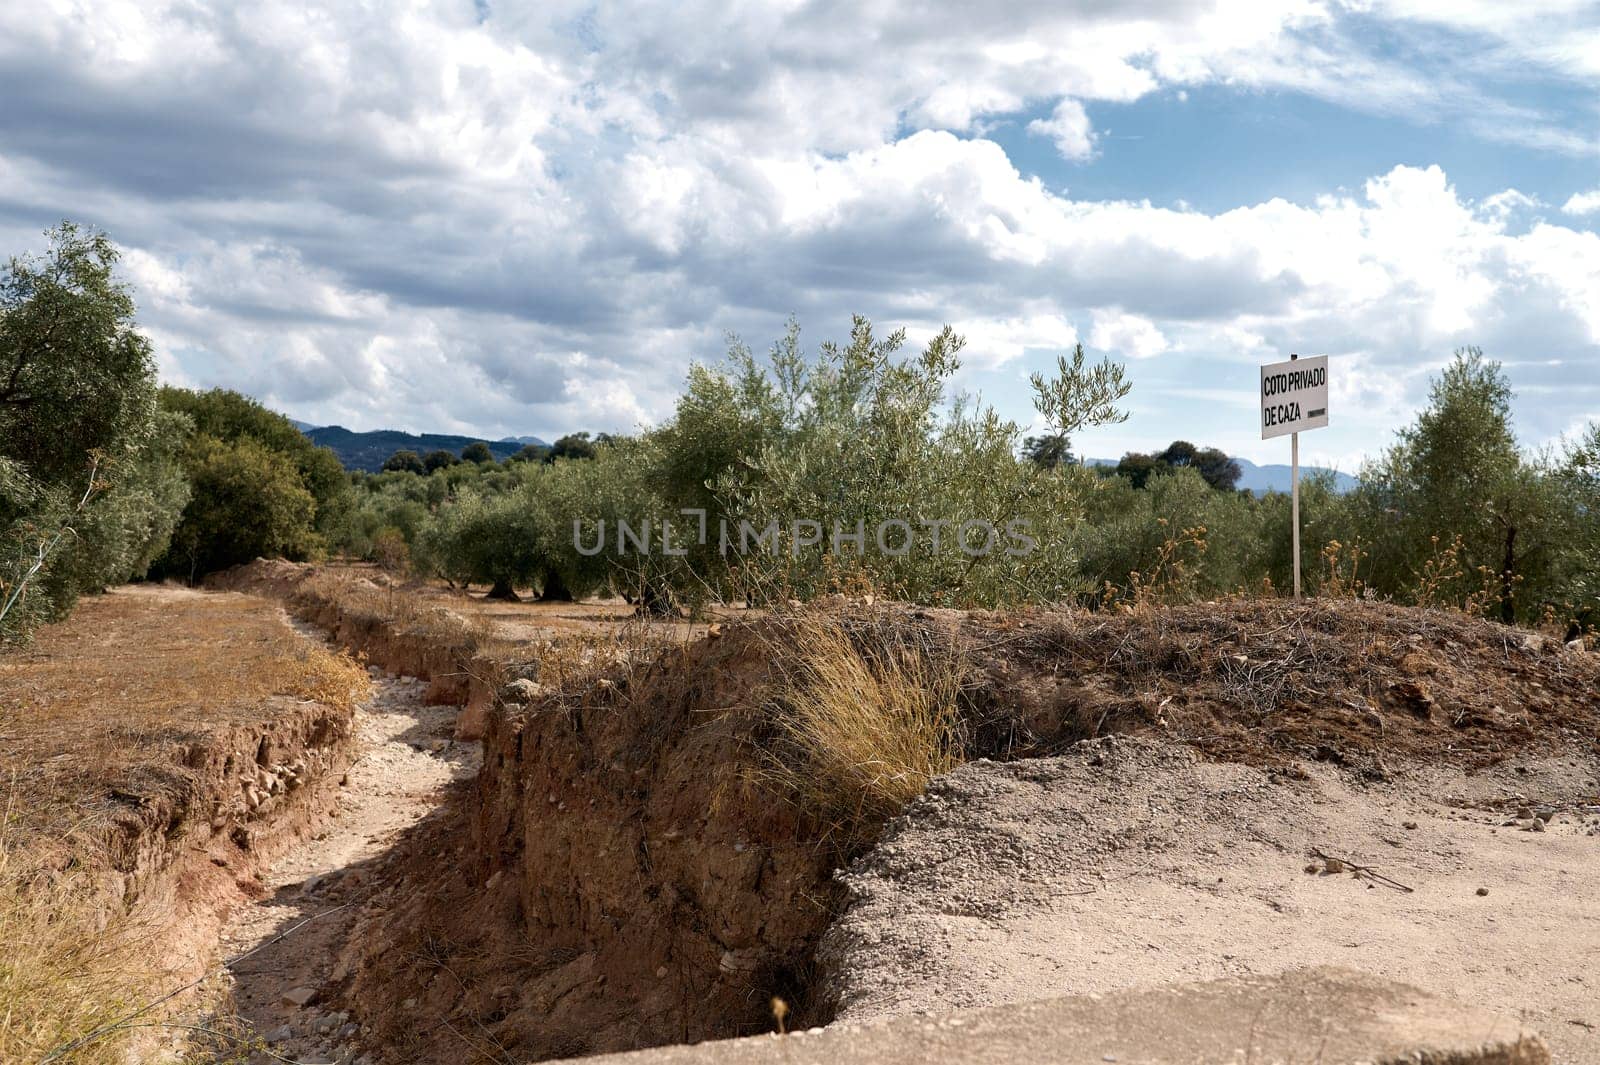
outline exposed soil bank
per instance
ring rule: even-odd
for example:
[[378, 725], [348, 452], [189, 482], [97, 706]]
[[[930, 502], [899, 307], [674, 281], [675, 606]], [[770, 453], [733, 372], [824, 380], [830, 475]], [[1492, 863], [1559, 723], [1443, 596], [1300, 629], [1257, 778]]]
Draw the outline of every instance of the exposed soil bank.
[[393, 910], [374, 914], [360, 936], [364, 953], [351, 987], [392, 1061], [460, 1061], [502, 1046], [523, 1060], [767, 1030], [773, 994], [795, 1003], [803, 1020], [808, 951], [833, 914], [831, 850], [818, 844], [819, 831], [749, 778], [752, 721], [741, 711], [764, 672], [764, 646], [745, 637], [694, 643], [588, 689], [589, 695], [491, 714], [483, 768], [458, 825], [470, 844], [447, 871], [428, 855], [447, 846], [449, 827], [415, 838]]
[[[376, 1057], [393, 1062], [507, 1061], [616, 1050], [768, 1030], [775, 994], [792, 1005], [791, 1025], [826, 1021], [829, 1004], [813, 1000], [815, 949], [843, 900], [832, 875], [841, 853], [826, 824], [798, 809], [762, 777], [776, 732], [759, 696], [785, 646], [781, 619], [725, 626], [722, 634], [684, 645], [618, 654], [614, 668], [558, 686], [532, 684], [528, 695], [485, 706], [484, 766], [471, 790], [396, 846], [380, 874], [391, 887], [358, 917], [336, 998], [359, 1011]], [[863, 634], [886, 628], [958, 646], [974, 667], [963, 726], [968, 756], [1013, 759], [1056, 755], [1083, 738], [1117, 732], [1150, 733], [1190, 748], [1200, 760], [1243, 763], [1262, 779], [1306, 777], [1305, 760], [1333, 763], [1357, 778], [1382, 779], [1418, 760], [1485, 766], [1523, 752], [1594, 743], [1600, 664], [1592, 655], [1484, 622], [1375, 604], [1244, 602], [1199, 605], [1140, 616], [1039, 611], [997, 615], [838, 603], [823, 607]], [[383, 627], [323, 613], [322, 624], [370, 647], [399, 646]]]
[[[338, 780], [349, 764], [359, 672], [319, 651], [311, 655], [278, 606], [263, 600], [140, 585], [83, 603], [74, 619], [45, 631], [35, 646], [6, 659], [2, 697], [32, 706], [41, 720], [6, 721], [7, 740], [24, 739], [24, 756], [5, 751], [14, 815], [11, 832], [29, 866], [89, 880], [86, 904], [99, 907], [101, 929], [110, 921], [134, 929], [141, 942], [155, 943], [133, 1001], [149, 1002], [201, 975], [214, 960], [218, 929], [227, 910], [261, 894], [260, 870], [317, 826], [334, 806]], [[149, 1028], [138, 1037], [140, 1052], [155, 1053], [182, 1041], [174, 1031]], [[301, 688], [323, 690], [338, 705], [268, 693]], [[193, 999], [179, 995], [168, 1008], [186, 1009]], [[40, 757], [45, 742], [57, 744], [61, 753]]]

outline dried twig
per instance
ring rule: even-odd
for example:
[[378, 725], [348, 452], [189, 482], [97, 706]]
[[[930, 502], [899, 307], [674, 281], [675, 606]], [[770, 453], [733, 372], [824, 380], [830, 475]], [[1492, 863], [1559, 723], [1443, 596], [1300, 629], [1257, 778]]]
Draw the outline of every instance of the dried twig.
[[1313, 848], [1311, 852], [1313, 856], [1328, 862], [1337, 862], [1343, 867], [1358, 875], [1364, 874], [1375, 881], [1406, 893], [1413, 893], [1415, 889], [1378, 872], [1374, 867], [1360, 864], [1348, 859], [1332, 856], [1317, 848]]

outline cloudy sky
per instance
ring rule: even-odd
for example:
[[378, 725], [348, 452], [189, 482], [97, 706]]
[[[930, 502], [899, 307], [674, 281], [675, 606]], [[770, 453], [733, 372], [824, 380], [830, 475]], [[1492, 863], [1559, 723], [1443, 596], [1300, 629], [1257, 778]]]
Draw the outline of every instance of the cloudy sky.
[[105, 228], [117, 241], [169, 381], [240, 388], [307, 422], [501, 435], [630, 429], [666, 415], [689, 361], [717, 359], [731, 330], [761, 348], [796, 314], [811, 342], [844, 334], [853, 311], [924, 337], [947, 321], [970, 338], [960, 386], [1027, 422], [1026, 376], [1075, 342], [1128, 363], [1134, 417], [1079, 441], [1090, 454], [1112, 456], [1182, 436], [1261, 461], [1284, 461], [1286, 442], [1258, 440], [1255, 365], [1298, 352], [1333, 356], [1333, 427], [1305, 437], [1306, 455], [1350, 469], [1405, 422], [1453, 348], [1473, 342], [1504, 362], [1519, 393], [1518, 428], [1529, 443], [1547, 442], [1600, 415], [1600, 0], [1024, 0], [999, 6], [954, 2], [599, 3], [450, 0], [293, 5], [43, 0], [0, 8], [0, 249], [39, 248], [39, 230], [65, 216]]

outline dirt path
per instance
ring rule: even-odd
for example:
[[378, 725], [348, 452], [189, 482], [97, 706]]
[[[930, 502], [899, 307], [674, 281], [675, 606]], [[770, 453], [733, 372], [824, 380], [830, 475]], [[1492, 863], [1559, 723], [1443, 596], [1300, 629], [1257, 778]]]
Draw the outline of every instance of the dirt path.
[[[1471, 775], [1436, 767], [1369, 784], [1315, 765], [1305, 781], [1273, 776], [1248, 766], [1200, 761], [1188, 750], [1150, 740], [1126, 739], [1028, 763], [975, 763], [936, 783], [849, 876], [853, 900], [822, 949], [844, 1020], [1009, 1003], [1334, 964], [1406, 983], [1527, 1023], [1544, 1036], [1560, 1062], [1600, 1063], [1600, 1014], [1595, 993], [1600, 921], [1592, 886], [1600, 871], [1600, 766], [1589, 756], [1526, 758]], [[1370, 878], [1329, 873], [1312, 849], [1374, 865], [1412, 891]]]
[[457, 708], [423, 704], [424, 682], [373, 671], [375, 695], [357, 714], [356, 760], [346, 775], [338, 806], [325, 828], [273, 864], [263, 879], [264, 895], [230, 915], [221, 947], [228, 958], [255, 951], [230, 967], [236, 1010], [270, 1046], [272, 1056], [257, 1053], [255, 1060], [324, 1063], [361, 1061], [351, 1044], [360, 1031], [358, 1022], [341, 1012], [325, 1013], [319, 1006], [323, 985], [329, 980], [354, 915], [382, 885], [373, 881], [374, 859], [386, 851], [399, 833], [420, 821], [439, 805], [445, 784], [475, 773], [480, 755], [477, 745], [451, 741]]

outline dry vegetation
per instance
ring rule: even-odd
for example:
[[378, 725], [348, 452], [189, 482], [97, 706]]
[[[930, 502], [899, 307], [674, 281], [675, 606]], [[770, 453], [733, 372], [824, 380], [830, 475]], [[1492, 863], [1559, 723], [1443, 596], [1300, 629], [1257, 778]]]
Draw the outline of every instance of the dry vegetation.
[[930, 780], [958, 766], [965, 745], [959, 703], [970, 678], [970, 664], [956, 648], [917, 629], [853, 626], [834, 614], [803, 612], [782, 620], [775, 632], [764, 633], [771, 646], [777, 676], [765, 693], [766, 710], [781, 737], [768, 753], [766, 774], [778, 788], [853, 836], [861, 826], [880, 823], [925, 790]]
[[0, 658], [0, 771], [16, 783], [21, 821], [59, 836], [126, 800], [160, 787], [181, 771], [184, 749], [218, 728], [261, 721], [263, 706], [275, 697], [313, 700], [344, 708], [365, 695], [369, 681], [356, 663], [306, 642], [287, 626], [280, 610], [257, 599], [231, 595], [202, 595], [165, 587], [131, 587], [84, 602], [70, 621], [43, 629], [33, 645]]
[[[68, 622], [44, 628], [30, 647], [0, 657], [0, 766], [9, 787], [0, 848], [0, 1061], [38, 1061], [55, 1048], [135, 1011], [166, 981], [167, 950], [154, 948], [151, 915], [136, 912], [122, 876], [102, 874], [126, 863], [130, 813], [161, 805], [182, 812], [194, 789], [192, 762], [210, 738], [232, 728], [259, 725], [278, 708], [306, 699], [347, 710], [369, 690], [366, 672], [348, 658], [328, 652], [295, 635], [278, 608], [254, 598], [142, 586], [85, 601]], [[90, 1063], [123, 1061], [139, 1025], [75, 1049], [65, 1060]]]
[[[872, 842], [883, 823], [936, 776], [971, 758], [1035, 758], [1106, 733], [1155, 732], [1219, 758], [1256, 762], [1293, 776], [1297, 760], [1323, 759], [1376, 775], [1416, 758], [1470, 765], [1593, 741], [1600, 724], [1600, 656], [1536, 633], [1444, 610], [1398, 607], [1364, 598], [1354, 551], [1326, 563], [1343, 568], [1347, 597], [1294, 602], [1272, 597], [1197, 601], [1190, 575], [1198, 529], [1126, 597], [1091, 608], [982, 612], [917, 608], [864, 595], [738, 612], [742, 620], [702, 626], [607, 623], [582, 634], [540, 621], [575, 611], [570, 605], [504, 604], [486, 640], [446, 614], [478, 604], [459, 594], [257, 562], [254, 580], [278, 580], [295, 609], [359, 645], [416, 655], [431, 641], [394, 636], [406, 628], [474, 649], [508, 680], [485, 734], [485, 763], [469, 802], [395, 852], [386, 868], [405, 902], [369, 912], [343, 1001], [359, 1005], [380, 1043], [416, 1061], [453, 1061], [497, 1043], [522, 1056], [573, 1054], [766, 1029], [770, 994], [783, 994], [807, 1025], [827, 1018], [805, 996], [814, 946], [837, 901], [833, 869]], [[305, 610], [311, 588], [328, 609]]]
[[[0, 1062], [39, 1061], [49, 1050], [132, 1013], [160, 971], [151, 961], [154, 954], [133, 922], [103, 918], [104, 900], [95, 897], [93, 881], [79, 872], [44, 876], [4, 828], [0, 828], [0, 1004]], [[122, 1065], [127, 1048], [123, 1041], [108, 1040], [82, 1050], [71, 1059], [89, 1065]], [[6, 812], [8, 825], [14, 813], [15, 793]]]

